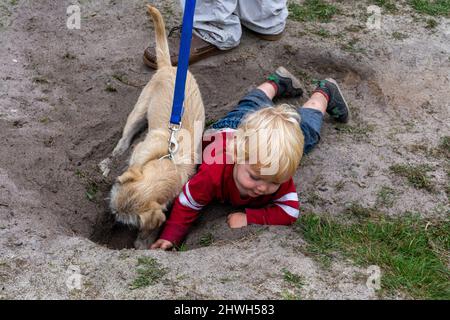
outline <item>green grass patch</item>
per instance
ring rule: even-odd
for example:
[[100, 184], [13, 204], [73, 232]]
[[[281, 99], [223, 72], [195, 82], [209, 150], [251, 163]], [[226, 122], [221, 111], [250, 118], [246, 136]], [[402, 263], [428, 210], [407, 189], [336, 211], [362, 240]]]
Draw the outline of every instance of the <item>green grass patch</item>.
[[369, 135], [369, 133], [373, 132], [375, 128], [374, 125], [368, 124], [359, 124], [355, 126], [346, 124], [336, 124], [335, 127], [339, 134], [345, 134], [354, 136], [355, 138], [359, 140], [363, 138], [367, 138]]
[[378, 192], [377, 195], [376, 205], [378, 206], [382, 206], [386, 208], [390, 208], [392, 207], [394, 203], [396, 198], [396, 194], [395, 190], [391, 188], [386, 186], [382, 186]]
[[282, 298], [286, 300], [298, 300], [302, 297], [300, 291], [303, 287], [305, 283], [305, 280], [303, 276], [293, 273], [284, 268], [282, 270], [284, 282], [288, 284], [289, 286], [293, 288], [293, 292], [292, 292], [285, 290], [282, 293]]
[[433, 29], [437, 27], [438, 26], [438, 22], [434, 19], [427, 19], [426, 22], [426, 24], [425, 28], [429, 29]]
[[328, 38], [332, 36], [332, 34], [327, 30], [323, 28], [318, 29], [320, 30], [315, 30], [311, 31], [312, 33], [317, 35], [323, 38]]
[[445, 136], [441, 137], [438, 147], [438, 150], [442, 153], [448, 158], [450, 158], [450, 136]]
[[208, 233], [202, 236], [201, 237], [199, 242], [202, 247], [210, 246], [214, 241], [214, 237], [212, 233]]
[[176, 251], [185, 252], [189, 249], [188, 248], [187, 246], [184, 242], [179, 245], [175, 245], [174, 247]]
[[392, 38], [393, 38], [397, 40], [403, 40], [408, 38], [409, 36], [406, 34], [399, 32], [393, 32], [392, 34]]
[[110, 92], [117, 92], [117, 90], [113, 85], [109, 84], [107, 84], [105, 88], [105, 91]]
[[413, 298], [422, 299], [450, 299], [450, 271], [447, 266], [450, 247], [450, 221], [448, 220], [431, 223], [413, 215], [397, 218], [390, 218], [379, 216], [370, 218], [363, 221], [343, 224], [334, 219], [313, 214], [304, 214], [297, 222], [295, 227], [308, 243], [308, 250], [317, 255], [331, 256], [336, 252], [352, 260], [361, 267], [376, 265], [380, 267], [382, 272], [381, 285], [381, 292], [392, 294], [400, 290]]
[[91, 201], [95, 201], [96, 196], [98, 192], [98, 185], [94, 182], [92, 181], [91, 180], [86, 188], [86, 194], [87, 198]]
[[310, 21], [329, 22], [332, 18], [338, 11], [337, 7], [322, 0], [306, 0], [302, 5], [295, 3], [288, 3], [289, 18], [296, 21], [302, 21], [300, 22]]
[[292, 273], [286, 269], [284, 268], [282, 269], [283, 275], [283, 280], [287, 282], [293, 286], [297, 288], [302, 288], [305, 283], [304, 278], [303, 276]]
[[409, 0], [409, 4], [418, 12], [434, 16], [450, 16], [450, 0]]
[[387, 12], [392, 13], [394, 13], [398, 11], [398, 9], [395, 3], [395, 1], [389, 0], [373, 0], [372, 2], [378, 6], [382, 8]]
[[148, 257], [139, 257], [137, 265], [139, 267], [137, 270], [137, 276], [130, 285], [129, 288], [132, 290], [149, 286], [149, 285], [153, 285], [160, 281], [165, 274], [168, 273], [166, 269], [161, 267], [160, 263], [158, 263], [156, 259]]
[[359, 39], [355, 38], [352, 39], [348, 41], [348, 42], [341, 45], [341, 49], [348, 52], [353, 53], [366, 53], [366, 50], [363, 48], [357, 46], [357, 44], [359, 41]]
[[427, 173], [433, 169], [428, 165], [395, 164], [390, 167], [391, 172], [403, 177], [407, 178], [408, 182], [417, 189], [424, 189], [430, 192], [434, 192], [434, 185], [428, 176]]
[[447, 176], [447, 185], [445, 186], [445, 190], [449, 203], [450, 201], [450, 159], [447, 163], [447, 170], [446, 168]]

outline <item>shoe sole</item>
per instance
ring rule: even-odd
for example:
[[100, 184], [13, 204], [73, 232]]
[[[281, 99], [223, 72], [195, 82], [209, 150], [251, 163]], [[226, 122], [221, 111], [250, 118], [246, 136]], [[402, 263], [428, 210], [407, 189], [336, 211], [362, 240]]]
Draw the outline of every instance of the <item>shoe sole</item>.
[[344, 95], [342, 93], [338, 84], [335, 79], [330, 78], [325, 79], [325, 80], [330, 82], [334, 84], [337, 87], [338, 91], [342, 98], [346, 106], [347, 110], [347, 118], [345, 122], [342, 123], [347, 123], [349, 121], [351, 113], [350, 114], [350, 109], [348, 104], [345, 99]]
[[247, 27], [243, 25], [244, 29], [248, 31], [251, 35], [252, 34], [260, 39], [268, 41], [275, 41], [279, 40], [283, 37], [284, 33], [284, 29], [281, 33], [277, 34], [264, 34], [254, 31]]
[[145, 56], [145, 53], [143, 56], [143, 61], [145, 65], [152, 69], [156, 69], [155, 70], [157, 69], [157, 65], [152, 62], [146, 58], [148, 57]]
[[[216, 48], [209, 48], [207, 50], [197, 54], [191, 54], [189, 60], [189, 65], [191, 65], [201, 60], [217, 55], [222, 54], [226, 52], [232, 50], [220, 50]], [[145, 65], [153, 69], [157, 69], [157, 64], [154, 63], [148, 59], [144, 53], [143, 57], [143, 61]], [[178, 61], [175, 62], [171, 61], [173, 67], [177, 67], [178, 63]]]
[[254, 35], [259, 38], [266, 41], [276, 41], [280, 40], [283, 36], [283, 33], [278, 34], [274, 35], [267, 34], [262, 34], [254, 32], [253, 33]]
[[301, 85], [301, 84], [298, 78], [297, 78], [286, 69], [287, 68], [282, 67], [278, 67], [275, 72], [277, 74], [282, 77], [287, 78], [288, 78], [292, 81], [292, 85], [294, 89], [298, 90], [302, 90]]

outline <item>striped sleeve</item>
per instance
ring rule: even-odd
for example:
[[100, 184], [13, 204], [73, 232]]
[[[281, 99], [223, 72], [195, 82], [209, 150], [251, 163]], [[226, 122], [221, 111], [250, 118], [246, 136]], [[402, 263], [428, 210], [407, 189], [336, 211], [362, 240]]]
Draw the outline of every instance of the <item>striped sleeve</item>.
[[162, 232], [160, 238], [171, 242], [176, 245], [178, 245], [182, 242], [189, 230], [191, 225], [197, 218], [202, 208], [212, 201], [214, 192], [213, 182], [207, 169], [203, 164], [199, 170], [199, 172], [190, 179], [184, 186], [182, 191], [176, 199], [169, 217], [165, 224]]
[[289, 225], [295, 222], [299, 216], [299, 200], [293, 180], [291, 179], [287, 182], [283, 183], [275, 194], [270, 205], [264, 208], [253, 209], [249, 208], [246, 209], [247, 220], [248, 224], [284, 225]]

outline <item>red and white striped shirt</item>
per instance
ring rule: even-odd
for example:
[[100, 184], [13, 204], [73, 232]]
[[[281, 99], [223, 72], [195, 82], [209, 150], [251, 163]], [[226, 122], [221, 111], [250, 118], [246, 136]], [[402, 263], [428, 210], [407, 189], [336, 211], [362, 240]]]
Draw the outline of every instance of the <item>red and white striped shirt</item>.
[[[169, 218], [166, 222], [160, 238], [167, 240], [175, 244], [181, 243], [188, 232], [190, 227], [197, 217], [200, 211], [207, 205], [215, 200], [222, 202], [228, 202], [235, 206], [244, 206], [248, 224], [289, 225], [295, 222], [299, 215], [299, 201], [295, 186], [292, 178], [280, 185], [278, 190], [273, 194], [256, 197], [241, 197], [234, 180], [233, 175], [234, 164], [220, 164], [216, 163], [208, 164], [204, 162], [200, 166], [198, 171], [183, 187], [182, 191], [175, 201]], [[223, 146], [226, 146], [226, 140], [233, 137], [233, 133], [227, 132], [222, 132]], [[216, 149], [216, 154], [221, 151]]]

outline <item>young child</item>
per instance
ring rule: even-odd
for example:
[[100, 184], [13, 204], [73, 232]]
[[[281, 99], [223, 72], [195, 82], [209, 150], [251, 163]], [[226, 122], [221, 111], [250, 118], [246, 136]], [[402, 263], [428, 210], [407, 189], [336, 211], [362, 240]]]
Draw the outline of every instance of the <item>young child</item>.
[[[204, 157], [197, 173], [186, 184], [175, 202], [171, 213], [158, 240], [151, 245], [151, 249], [169, 249], [182, 242], [202, 208], [214, 200], [230, 202], [234, 206], [245, 208], [245, 212], [236, 212], [228, 215], [227, 222], [230, 228], [239, 228], [252, 224], [289, 225], [296, 221], [299, 215], [299, 200], [292, 178], [300, 162], [303, 153], [308, 153], [319, 141], [323, 117], [326, 112], [339, 122], [347, 122], [349, 115], [348, 106], [335, 80], [331, 79], [322, 80], [302, 108], [296, 109], [286, 104], [273, 107], [272, 99], [282, 97], [293, 97], [302, 95], [299, 80], [284, 68], [280, 66], [265, 82], [245, 96], [234, 110], [211, 126], [204, 134], [204, 141], [213, 139], [216, 146], [210, 155], [217, 161], [212, 161], [205, 156], [207, 150], [213, 143], [204, 146]], [[267, 152], [261, 156], [261, 149]], [[266, 135], [260, 136], [261, 131]]]

